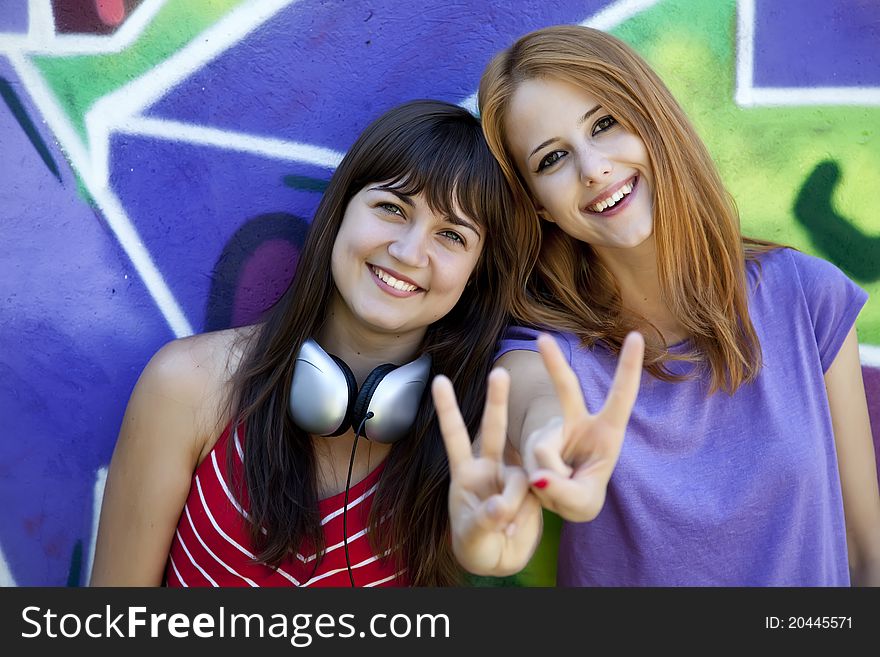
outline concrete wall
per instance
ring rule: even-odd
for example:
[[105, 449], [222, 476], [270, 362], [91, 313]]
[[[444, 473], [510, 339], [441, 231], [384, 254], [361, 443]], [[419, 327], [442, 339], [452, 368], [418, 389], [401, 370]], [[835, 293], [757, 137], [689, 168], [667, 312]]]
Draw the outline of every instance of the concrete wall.
[[[746, 233], [787, 243], [835, 262], [872, 294], [858, 324], [876, 439], [880, 436], [880, 231], [880, 7], [874, 0], [712, 0], [589, 0], [429, 3], [394, 0], [29, 0], [0, 0], [0, 417], [0, 584], [78, 586], [87, 580], [103, 482], [127, 398], [144, 364], [158, 347], [176, 336], [247, 323], [278, 296], [291, 277], [306, 227], [335, 165], [366, 123], [384, 109], [409, 99], [432, 96], [472, 107], [479, 75], [491, 55], [530, 29], [557, 23], [584, 23], [611, 31], [634, 45], [657, 68], [692, 115], [739, 203]], [[540, 557], [518, 583], [547, 583], [552, 574], [552, 534]]]

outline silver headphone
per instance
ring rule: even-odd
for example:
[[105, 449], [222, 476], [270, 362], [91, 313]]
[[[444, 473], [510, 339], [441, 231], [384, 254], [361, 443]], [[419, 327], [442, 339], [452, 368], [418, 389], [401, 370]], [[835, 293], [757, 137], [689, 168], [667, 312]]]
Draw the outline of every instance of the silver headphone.
[[290, 392], [289, 411], [297, 426], [311, 434], [325, 436], [338, 436], [353, 428], [372, 441], [390, 444], [404, 437], [415, 420], [421, 398], [429, 380], [432, 359], [427, 353], [404, 365], [383, 364], [372, 370], [359, 390], [353, 372], [342, 359], [326, 352], [312, 339], [307, 339], [303, 344], [296, 358]]

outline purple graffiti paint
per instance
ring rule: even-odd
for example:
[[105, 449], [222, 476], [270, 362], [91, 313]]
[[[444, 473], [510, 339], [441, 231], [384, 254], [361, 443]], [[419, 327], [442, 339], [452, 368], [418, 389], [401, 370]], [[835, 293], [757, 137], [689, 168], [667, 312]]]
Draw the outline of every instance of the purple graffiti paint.
[[[321, 196], [313, 191], [292, 188], [284, 183], [285, 175], [294, 174], [319, 179], [329, 179], [329, 170], [242, 153], [171, 141], [128, 136], [120, 136], [112, 141], [112, 183], [153, 260], [196, 331], [205, 327], [206, 302], [212, 285], [211, 272], [223, 255], [229, 241], [239, 228], [255, 216], [285, 211], [310, 222]], [[289, 261], [264, 263], [262, 271], [269, 278], [264, 283], [265, 289], [277, 289], [290, 279]]]
[[155, 116], [253, 134], [294, 140], [345, 151], [368, 121], [397, 103], [416, 98], [435, 98], [458, 103], [476, 92], [480, 73], [493, 54], [527, 31], [557, 23], [578, 23], [613, 3], [593, 0], [569, 0], [553, 3], [530, 0], [513, 4], [472, 2], [457, 3], [453, 9], [441, 4], [428, 8], [403, 0], [359, 0], [345, 3], [299, 2], [285, 9], [177, 87], [149, 111]]
[[277, 273], [287, 270], [292, 278], [299, 255], [298, 250], [288, 242], [281, 240], [273, 240], [262, 243], [245, 264], [242, 270], [233, 305], [233, 325], [238, 326], [246, 325], [257, 321], [262, 313], [276, 301], [285, 290], [290, 279], [276, 278]]
[[[70, 575], [78, 541], [91, 550], [93, 488], [97, 471], [109, 461], [126, 403], [137, 376], [155, 349], [173, 336], [103, 219], [78, 194], [76, 180], [43, 123], [35, 121], [60, 168], [60, 180], [51, 172], [7, 106], [0, 104], [0, 168], [4, 177], [0, 199], [3, 210], [3, 247], [0, 251], [0, 411], [7, 439], [0, 441], [0, 544], [13, 578], [19, 585], [60, 585], [83, 582], [82, 568]], [[0, 75], [21, 88], [13, 70], [0, 58]], [[25, 95], [21, 98], [30, 116], [40, 117]]]
[[21, 0], [0, 0], [0, 33], [9, 33], [26, 34], [29, 29], [29, 18], [28, 3]]
[[832, 2], [821, 0], [756, 0], [754, 70], [754, 85], [760, 87], [807, 87], [880, 86], [880, 4], [874, 0], [839, 0]]

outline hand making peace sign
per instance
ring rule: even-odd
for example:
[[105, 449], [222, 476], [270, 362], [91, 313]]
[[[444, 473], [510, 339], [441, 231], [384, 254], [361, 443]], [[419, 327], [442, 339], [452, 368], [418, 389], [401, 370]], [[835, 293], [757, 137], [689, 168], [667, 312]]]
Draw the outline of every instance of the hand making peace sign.
[[503, 464], [503, 453], [506, 440], [508, 395], [510, 383], [509, 375], [502, 369], [496, 369], [489, 376], [487, 398], [480, 429], [481, 441], [480, 456], [474, 456], [469, 434], [460, 412], [451, 382], [444, 376], [436, 377], [432, 385], [433, 398], [450, 465], [449, 509], [454, 553], [463, 567], [475, 574], [501, 576], [519, 572], [527, 563], [536, 548], [542, 529], [541, 503], [531, 494], [525, 472], [521, 467]]
[[562, 417], [553, 418], [523, 438], [520, 452], [532, 489], [544, 507], [571, 521], [589, 521], [596, 517], [604, 504], [608, 483], [619, 456], [626, 429], [639, 388], [644, 354], [644, 337], [635, 332], [627, 336], [620, 353], [615, 376], [603, 408], [593, 416], [587, 409], [579, 380], [567, 362], [555, 340], [547, 334], [538, 337], [538, 347], [560, 402]]

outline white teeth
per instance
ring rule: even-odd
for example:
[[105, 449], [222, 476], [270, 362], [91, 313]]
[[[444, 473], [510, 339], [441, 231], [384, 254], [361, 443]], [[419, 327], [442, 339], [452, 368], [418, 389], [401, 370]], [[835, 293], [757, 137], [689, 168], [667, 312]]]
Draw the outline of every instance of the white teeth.
[[587, 209], [593, 212], [602, 212], [607, 208], [613, 206], [633, 191], [633, 183], [629, 182], [609, 197], [590, 206]]
[[400, 281], [383, 270], [373, 266], [372, 270], [381, 280], [390, 286], [400, 291], [411, 292], [417, 290], [417, 286]]

